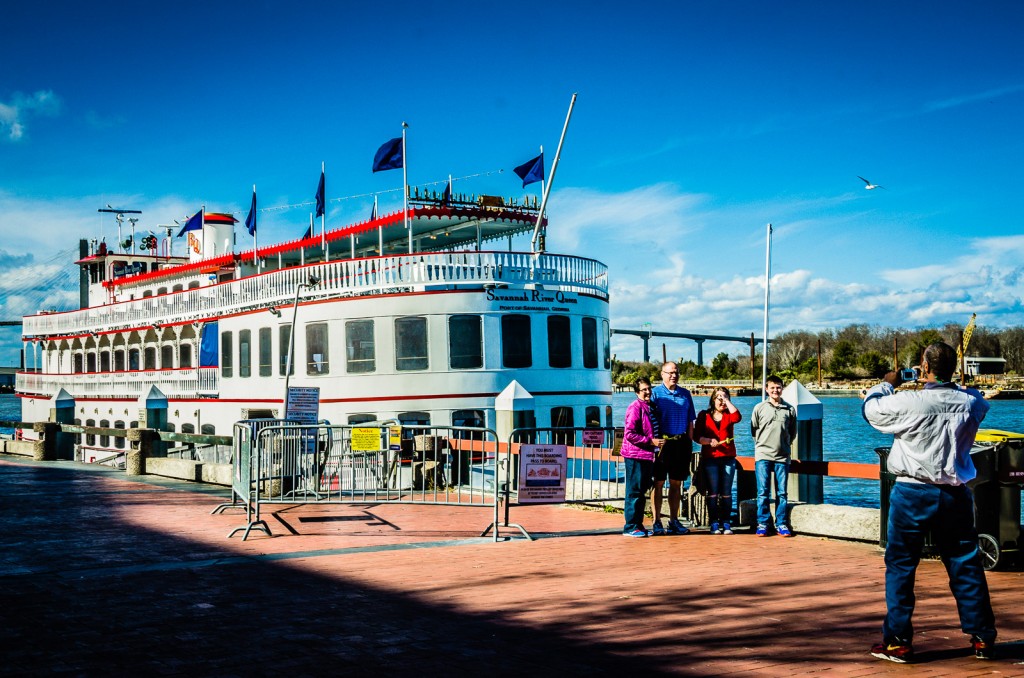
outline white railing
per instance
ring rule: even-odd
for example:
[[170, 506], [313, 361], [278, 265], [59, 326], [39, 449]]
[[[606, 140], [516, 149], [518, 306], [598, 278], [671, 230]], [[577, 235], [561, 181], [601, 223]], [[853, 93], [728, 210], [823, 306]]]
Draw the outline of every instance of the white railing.
[[607, 296], [608, 288], [607, 266], [597, 261], [574, 256], [503, 252], [454, 252], [399, 255], [321, 263], [275, 271], [238, 280], [158, 296], [61, 313], [43, 314], [24, 318], [23, 333], [27, 337], [119, 330], [157, 323], [162, 324], [196, 321], [221, 314], [290, 303], [298, 286], [314, 274], [322, 281], [313, 289], [303, 289], [302, 299], [368, 295], [405, 289], [412, 290], [437, 285], [504, 283], [509, 284], [542, 283], [549, 289]]
[[194, 397], [217, 394], [219, 386], [219, 369], [214, 367], [124, 372], [113, 372], [78, 374], [20, 373], [16, 374], [16, 389], [18, 393], [51, 397], [63, 388], [74, 397], [101, 397], [136, 398], [147, 395], [151, 386], [157, 386], [166, 397]]

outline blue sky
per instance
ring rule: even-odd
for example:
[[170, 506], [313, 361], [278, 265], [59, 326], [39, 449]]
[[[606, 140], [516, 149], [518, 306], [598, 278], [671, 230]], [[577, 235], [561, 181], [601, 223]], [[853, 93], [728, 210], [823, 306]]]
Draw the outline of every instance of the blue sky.
[[[771, 333], [863, 323], [910, 327], [966, 321], [973, 311], [987, 328], [1024, 324], [1024, 235], [1019, 198], [1023, 181], [1024, 5], [1016, 2], [645, 2], [382, 2], [7, 3], [0, 58], [0, 320], [73, 301], [75, 288], [49, 284], [62, 264], [53, 256], [85, 237], [116, 238], [116, 223], [95, 211], [108, 203], [142, 210], [142, 232], [198, 210], [245, 212], [254, 183], [263, 209], [310, 202], [323, 161], [327, 166], [328, 227], [366, 218], [372, 198], [339, 199], [378, 191], [384, 211], [399, 206], [400, 172], [370, 173], [373, 151], [409, 122], [408, 165], [414, 186], [483, 173], [456, 183], [456, 192], [533, 195], [539, 184], [523, 191], [510, 170], [545, 146], [549, 166], [573, 91], [579, 94], [549, 205], [549, 250], [593, 257], [611, 266], [613, 326], [760, 336], [766, 223], [774, 224]], [[261, 245], [301, 235], [311, 206], [261, 212]], [[18, 331], [0, 327], [0, 364], [16, 363]], [[625, 360], [641, 357], [639, 340], [616, 337], [612, 350]], [[668, 342], [669, 356], [696, 357], [693, 343]], [[742, 345], [705, 345], [705, 360], [720, 350], [743, 352]], [[858, 174], [886, 188], [868, 192]]]

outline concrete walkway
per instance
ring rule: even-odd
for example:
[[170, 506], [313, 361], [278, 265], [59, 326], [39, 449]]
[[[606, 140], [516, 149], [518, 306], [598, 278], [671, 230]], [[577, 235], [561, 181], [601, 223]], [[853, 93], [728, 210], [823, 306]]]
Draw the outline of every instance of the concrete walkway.
[[513, 507], [511, 516], [538, 538], [497, 543], [477, 537], [492, 519], [487, 509], [386, 505], [288, 507], [268, 517], [274, 537], [225, 538], [245, 521], [239, 513], [209, 514], [228, 495], [225, 489], [151, 478], [128, 480], [119, 472], [69, 463], [41, 463], [0, 457], [0, 620], [4, 649], [1, 675], [297, 676], [398, 675], [621, 676], [646, 674], [776, 676], [815, 674], [862, 676], [882, 674], [952, 676], [992, 674], [1024, 676], [1024, 575], [1020, 570], [988, 574], [1000, 630], [999, 659], [981, 663], [968, 653], [940, 562], [925, 562], [919, 572], [916, 646], [920, 662], [909, 667], [876, 660], [867, 651], [878, 638], [883, 610], [883, 562], [875, 546], [805, 537], [758, 539], [749, 534], [623, 539], [620, 515], [559, 506]]

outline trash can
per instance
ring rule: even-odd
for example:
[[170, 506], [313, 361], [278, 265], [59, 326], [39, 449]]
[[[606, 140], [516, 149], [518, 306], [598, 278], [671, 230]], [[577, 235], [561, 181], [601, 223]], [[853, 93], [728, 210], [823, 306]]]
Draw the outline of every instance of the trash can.
[[976, 526], [985, 569], [990, 570], [997, 568], [1008, 554], [1019, 555], [1021, 539], [1021, 485], [1024, 481], [1024, 435], [999, 431], [985, 430], [979, 431], [971, 455], [978, 474], [968, 485], [974, 493]]
[[[887, 462], [891, 447], [880, 447], [874, 449], [880, 460], [880, 530], [879, 545], [883, 548], [887, 547], [888, 537], [888, 520], [890, 508], [890, 496], [896, 480], [896, 475], [888, 471]], [[924, 547], [921, 555], [931, 556], [936, 554], [932, 532], [928, 531], [925, 535]]]

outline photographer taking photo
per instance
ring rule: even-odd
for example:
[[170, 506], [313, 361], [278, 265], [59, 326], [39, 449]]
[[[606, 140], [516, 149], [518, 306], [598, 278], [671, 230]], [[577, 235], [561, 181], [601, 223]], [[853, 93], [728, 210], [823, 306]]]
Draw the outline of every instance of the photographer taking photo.
[[997, 632], [974, 524], [974, 505], [971, 490], [965, 485], [977, 475], [970, 453], [978, 428], [990, 407], [980, 392], [951, 383], [956, 364], [956, 350], [942, 342], [929, 345], [922, 354], [923, 389], [897, 393], [895, 389], [903, 383], [899, 372], [888, 372], [881, 383], [868, 390], [862, 407], [863, 416], [873, 428], [895, 436], [888, 459], [888, 471], [897, 476], [890, 498], [886, 553], [886, 611], [881, 642], [870, 649], [873, 656], [903, 664], [913, 660], [914, 581], [926, 534], [931, 531], [949, 576], [950, 588], [956, 600], [963, 632], [971, 636], [971, 646], [978, 659], [991, 659]]

